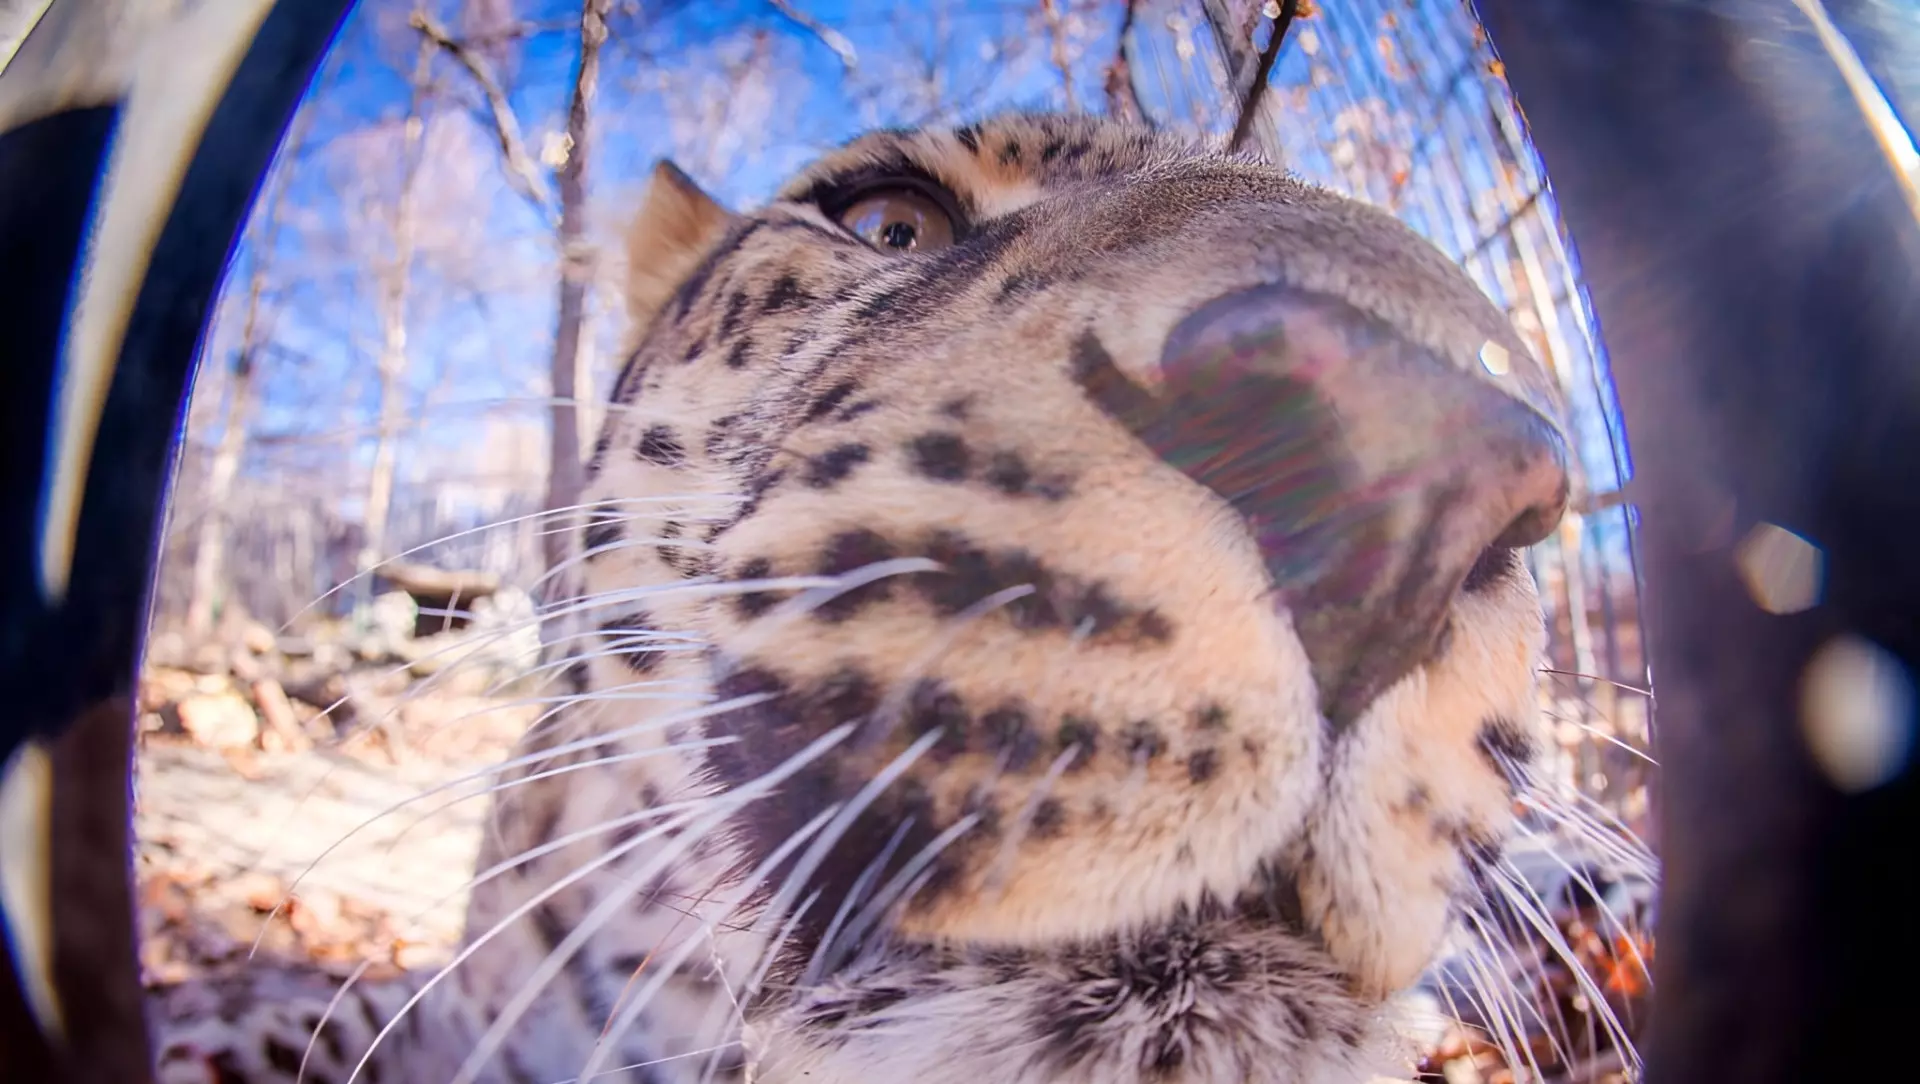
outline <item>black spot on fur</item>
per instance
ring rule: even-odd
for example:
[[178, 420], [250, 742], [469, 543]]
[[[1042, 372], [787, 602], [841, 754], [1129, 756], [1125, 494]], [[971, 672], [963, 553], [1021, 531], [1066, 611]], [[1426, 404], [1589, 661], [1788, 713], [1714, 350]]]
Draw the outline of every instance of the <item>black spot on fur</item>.
[[984, 787], [976, 787], [970, 790], [963, 801], [960, 811], [961, 817], [972, 816], [977, 818], [974, 826], [969, 833], [970, 837], [992, 839], [998, 837], [1002, 829], [1002, 810], [990, 791]]
[[1171, 640], [1173, 633], [1173, 627], [1170, 621], [1157, 611], [1149, 609], [1140, 613], [1135, 622], [1135, 628], [1142, 639], [1157, 644], [1165, 644]]
[[977, 155], [979, 151], [979, 130], [977, 126], [968, 125], [959, 128], [954, 131], [955, 138], [969, 153]]
[[997, 303], [1004, 304], [1020, 300], [1044, 289], [1048, 281], [1042, 276], [1021, 272], [1017, 272], [1008, 276], [1003, 282], [996, 298]]
[[745, 310], [750, 301], [749, 295], [743, 290], [736, 290], [728, 297], [719, 325], [719, 336], [722, 341], [734, 338], [741, 330]]
[[750, 362], [753, 345], [750, 338], [742, 337], [733, 343], [725, 360], [725, 365], [729, 368], [737, 370], [745, 368]]
[[[817, 569], [821, 575], [834, 576], [854, 572], [874, 563], [891, 559], [897, 555], [894, 547], [885, 538], [870, 530], [858, 529], [837, 534], [828, 540], [822, 552]], [[846, 590], [820, 605], [815, 612], [824, 620], [835, 622], [846, 619], [867, 605], [887, 598], [890, 593], [889, 578], [883, 577]]]
[[670, 306], [674, 319], [683, 319], [691, 310], [694, 303], [705, 291], [715, 271], [764, 225], [759, 220], [748, 219], [705, 256], [697, 267], [679, 287]]
[[1228, 711], [1219, 704], [1210, 702], [1195, 710], [1193, 717], [1196, 729], [1208, 732], [1218, 732], [1226, 729], [1228, 718]]
[[1121, 737], [1130, 760], [1137, 762], [1150, 762], [1156, 759], [1166, 750], [1166, 740], [1158, 729], [1149, 722], [1142, 720], [1131, 724]]
[[952, 616], [999, 592], [1024, 586], [1032, 591], [1003, 604], [994, 611], [1024, 630], [1063, 629], [1079, 632], [1110, 643], [1165, 638], [1164, 621], [1149, 611], [1136, 611], [1113, 598], [1104, 585], [1083, 583], [1053, 572], [1029, 552], [1019, 549], [987, 551], [954, 532], [940, 531], [924, 543], [923, 554], [945, 566], [943, 571], [914, 575], [912, 581], [942, 615]]
[[836, 420], [842, 422], [846, 422], [875, 410], [881, 406], [880, 401], [868, 399], [850, 404], [838, 414]]
[[1072, 494], [1072, 479], [1062, 476], [1050, 476], [1039, 481], [1033, 486], [1033, 492], [1047, 500], [1055, 502], [1063, 501]]
[[568, 931], [564, 918], [559, 914], [550, 901], [535, 907], [529, 916], [532, 924], [545, 949], [550, 953], [566, 938]]
[[647, 674], [657, 669], [663, 660], [652, 625], [652, 618], [644, 611], [634, 611], [606, 621], [600, 626], [602, 634], [610, 641], [609, 646], [616, 650], [629, 670], [637, 674]]
[[295, 1049], [269, 1036], [264, 1043], [264, 1054], [269, 1065], [273, 1070], [291, 1076], [299, 1072], [303, 1061], [303, 1052]]
[[1203, 748], [1190, 753], [1187, 759], [1187, 769], [1189, 781], [1197, 784], [1207, 782], [1217, 775], [1219, 767], [1219, 752], [1212, 748]]
[[1462, 584], [1462, 591], [1469, 594], [1481, 593], [1512, 576], [1520, 564], [1519, 551], [1507, 548], [1493, 547], [1484, 551], [1470, 568]]
[[647, 367], [641, 360], [642, 354], [641, 349], [636, 349], [626, 360], [616, 380], [611, 398], [613, 404], [624, 405], [630, 403], [640, 392]]
[[994, 453], [990, 459], [985, 475], [988, 484], [1007, 495], [1022, 495], [1032, 480], [1032, 475], [1021, 456], [1014, 452], [1002, 451]]
[[1085, 767], [1092, 759], [1098, 747], [1099, 731], [1092, 721], [1076, 716], [1066, 716], [1056, 733], [1057, 749], [1062, 752], [1072, 750], [1075, 754], [1067, 763], [1065, 771], [1074, 772]]
[[586, 473], [589, 478], [597, 477], [604, 465], [605, 459], [611, 445], [612, 435], [610, 427], [603, 427], [596, 439], [591, 455], [586, 466]]
[[1010, 165], [1019, 163], [1021, 159], [1022, 149], [1017, 140], [1009, 138], [1003, 146], [998, 157], [1001, 165]]
[[986, 751], [1002, 759], [1006, 771], [1023, 771], [1032, 764], [1040, 745], [1039, 735], [1033, 728], [1027, 711], [1015, 704], [993, 709], [981, 718], [981, 725]]
[[612, 505], [600, 504], [591, 511], [583, 531], [583, 545], [589, 553], [618, 544], [624, 537], [623, 516]]
[[1525, 770], [1534, 762], [1538, 752], [1533, 738], [1513, 720], [1504, 716], [1496, 715], [1483, 720], [1476, 737], [1476, 747], [1484, 759], [1504, 778], [1516, 786]]
[[644, 432], [636, 448], [636, 456], [641, 460], [665, 467], [677, 468], [685, 465], [686, 459], [684, 446], [671, 428], [665, 425], [654, 425]]
[[[709, 718], [706, 733], [740, 739], [708, 749], [705, 759], [711, 779], [718, 784], [738, 786], [786, 764], [808, 744], [850, 720], [846, 716], [874, 703], [875, 689], [864, 679], [841, 671], [812, 688], [797, 688], [765, 668], [750, 666], [721, 678], [715, 690], [723, 700], [760, 693], [766, 700]], [[926, 786], [904, 778], [879, 794], [830, 847], [812, 877], [802, 886], [802, 899], [818, 890], [819, 897], [800, 920], [792, 945], [801, 954], [808, 954], [856, 884], [878, 864], [877, 883], [883, 884], [906, 863], [923, 853], [943, 829]], [[830, 754], [801, 768], [766, 796], [743, 807], [733, 824], [734, 834], [752, 861], [762, 861], [829, 805], [846, 802], [871, 776], [845, 767], [844, 757]], [[805, 848], [771, 870], [769, 884], [786, 884]], [[942, 891], [937, 875], [921, 893]]]
[[850, 1022], [856, 1023], [883, 1012], [911, 996], [913, 990], [910, 986], [879, 983], [864, 983], [843, 992], [837, 990], [820, 1000], [808, 1002], [798, 1025], [801, 1029], [844, 1030]]
[[1042, 164], [1050, 164], [1061, 152], [1066, 144], [1062, 138], [1055, 136], [1047, 140], [1043, 145], [1040, 152], [1040, 160]]
[[[230, 1050], [222, 1050], [209, 1055], [204, 1055], [206, 1062], [213, 1072], [215, 1084], [247, 1084], [248, 1074], [242, 1069], [234, 1052]], [[368, 1068], [372, 1069], [375, 1063], [369, 1062]]]
[[944, 571], [915, 576], [914, 581], [941, 614], [949, 616], [957, 614], [988, 596], [1009, 586], [990, 554], [957, 534], [939, 531], [927, 544], [925, 555], [945, 566]]
[[828, 489], [846, 479], [858, 465], [868, 462], [872, 453], [868, 445], [858, 443], [843, 443], [810, 460], [807, 478], [808, 484], [817, 489]]
[[940, 406], [939, 411], [941, 415], [957, 420], [965, 421], [970, 417], [973, 404], [973, 396], [967, 395], [953, 398], [946, 401]]
[[858, 386], [856, 382], [849, 379], [835, 384], [811, 403], [803, 419], [807, 422], [813, 422], [825, 417], [835, 410], [857, 390]]
[[966, 751], [970, 717], [960, 696], [943, 683], [934, 679], [923, 679], [916, 684], [909, 697], [905, 715], [905, 727], [916, 739], [930, 732], [939, 732], [941, 736], [930, 751], [937, 759], [946, 760]]
[[708, 455], [715, 458], [723, 458], [728, 443], [732, 438], [732, 430], [742, 422], [742, 414], [728, 414], [714, 420], [705, 438], [705, 448]]
[[879, 691], [874, 682], [864, 674], [850, 667], [841, 667], [820, 683], [809, 695], [809, 714], [816, 714], [828, 728], [848, 723], [861, 723], [870, 717], [879, 704]]
[[705, 352], [704, 340], [696, 339], [691, 341], [684, 353], [682, 360], [682, 364], [690, 364], [700, 359]]
[[1150, 394], [1123, 374], [1104, 345], [1092, 331], [1086, 331], [1075, 343], [1071, 359], [1072, 376], [1092, 401], [1112, 417], [1136, 431], [1150, 422], [1159, 412], [1158, 406]]
[[[778, 600], [772, 592], [762, 591], [748, 591], [737, 596], [735, 606], [742, 617], [751, 618], [760, 616], [777, 604]], [[770, 578], [772, 574], [771, 562], [764, 558], [754, 558], [740, 565], [736, 580], [757, 580]]]
[[1064, 807], [1059, 799], [1049, 797], [1042, 800], [1035, 806], [1029, 826], [1029, 830], [1034, 837], [1041, 839], [1055, 838], [1061, 833], [1066, 820]]
[[965, 441], [957, 434], [945, 432], [931, 432], [920, 435], [909, 442], [908, 449], [913, 468], [925, 477], [941, 482], [956, 482], [964, 480], [970, 467], [970, 452]]
[[776, 281], [762, 304], [762, 312], [772, 314], [799, 308], [815, 300], [814, 296], [803, 287], [796, 276], [791, 273], [785, 273]]

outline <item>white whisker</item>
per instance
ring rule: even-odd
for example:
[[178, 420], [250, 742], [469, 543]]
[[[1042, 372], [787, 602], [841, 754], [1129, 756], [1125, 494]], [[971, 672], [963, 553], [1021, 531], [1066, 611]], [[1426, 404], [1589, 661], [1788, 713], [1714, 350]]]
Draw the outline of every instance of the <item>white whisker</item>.
[[583, 1077], [590, 1076], [611, 1053], [611, 1043], [637, 1020], [640, 1013], [671, 975], [677, 971], [694, 952], [700, 950], [712, 936], [716, 925], [733, 914], [752, 896], [771, 873], [790, 858], [793, 852], [828, 824], [835, 811], [829, 809], [816, 816], [773, 851], [744, 879], [729, 891], [727, 902], [721, 905], [713, 918], [705, 922], [695, 936], [683, 941], [606, 1027], [601, 1038], [590, 1052], [581, 1073]]
[[[943, 851], [979, 823], [981, 815], [974, 813], [963, 817], [924, 846], [920, 852], [897, 872], [848, 927], [843, 939], [847, 946], [846, 952], [854, 951], [869, 928], [873, 927]], [[803, 984], [813, 981], [819, 976], [810, 976]]]
[[690, 1058], [726, 1052], [739, 1046], [740, 1042], [735, 1040], [729, 1042], [696, 1050], [600, 1070], [590, 1075], [577, 1076], [566, 1080], [555, 1082], [555, 1084], [579, 1084], [592, 1079], [673, 1062]]
[[829, 850], [837, 843], [854, 821], [880, 794], [903, 774], [943, 736], [938, 730], [923, 735], [865, 784], [835, 817], [811, 848], [804, 854], [789, 875], [787, 883], [766, 908], [766, 915], [779, 915], [791, 902], [793, 897], [810, 879], [825, 859]]
[[[1593, 1007], [1593, 1015], [1599, 1020], [1615, 1047], [1625, 1053], [1634, 1049], [1631, 1040], [1606, 998], [1551, 918], [1540, 906], [1516, 871], [1504, 862], [1489, 869], [1490, 879], [1501, 891], [1517, 917], [1527, 924], [1559, 957], [1572, 975], [1576, 984]], [[1631, 1054], [1633, 1059], [1637, 1066], [1637, 1054]]]
[[[668, 726], [754, 705], [771, 698], [771, 694], [756, 693], [681, 713], [670, 715], [510, 759], [499, 764], [464, 774], [391, 804], [362, 821], [312, 859], [288, 885], [287, 895], [291, 896], [300, 883], [324, 860], [348, 840], [369, 826], [399, 809], [462, 785], [522, 766], [537, 763], [578, 750], [595, 748], [615, 738], [660, 729]], [[648, 753], [654, 756], [671, 755], [678, 751], [678, 746], [663, 746]], [[285, 899], [263, 921], [262, 935], [284, 905]], [[248, 958], [257, 951], [260, 941], [257, 936]]]
[[[525, 522], [564, 515], [574, 511], [591, 510], [594, 505], [576, 504], [510, 517], [443, 535], [400, 551], [371, 565], [317, 596], [292, 614], [277, 628], [279, 633], [286, 633], [298, 619], [323, 602], [394, 563], [448, 542]], [[697, 495], [615, 498], [601, 503], [615, 505], [668, 505], [715, 498], [710, 495]]]
[[1020, 584], [991, 594], [969, 606], [954, 616], [931, 645], [906, 668], [904, 678], [898, 681], [873, 712], [871, 728], [860, 739], [866, 743], [877, 743], [890, 735], [904, 713], [905, 706], [920, 678], [942, 657], [947, 653], [971, 624], [987, 614], [1036, 591], [1031, 584]]
[[294, 1084], [302, 1084], [314, 1047], [322, 1031], [349, 990], [376, 961], [371, 956], [359, 963], [334, 992], [308, 1037], [296, 1074]]
[[913, 824], [913, 818], [908, 817], [897, 826], [880, 852], [869, 862], [846, 894], [816, 945], [802, 980], [802, 985], [810, 985], [816, 976], [816, 970], [826, 949], [834, 940], [856, 905], [865, 895]]
[[[478, 1074], [536, 998], [587, 940], [619, 908], [629, 905], [631, 895], [691, 849], [708, 832], [721, 825], [738, 810], [760, 798], [846, 738], [853, 731], [851, 726], [840, 726], [822, 736], [772, 770], [750, 782], [713, 797], [708, 804], [719, 807], [683, 832], [678, 840], [645, 863], [637, 873], [623, 881], [620, 889], [610, 893], [554, 947], [503, 1006], [450, 1084], [473, 1084]], [[520, 914], [511, 915], [486, 933], [488, 937], [538, 904], [531, 901]], [[605, 864], [597, 859], [586, 868], [590, 869]], [[566, 879], [569, 884], [583, 874], [577, 873]], [[644, 833], [638, 838], [644, 839], [653, 833]], [[622, 847], [615, 854], [627, 853]]]

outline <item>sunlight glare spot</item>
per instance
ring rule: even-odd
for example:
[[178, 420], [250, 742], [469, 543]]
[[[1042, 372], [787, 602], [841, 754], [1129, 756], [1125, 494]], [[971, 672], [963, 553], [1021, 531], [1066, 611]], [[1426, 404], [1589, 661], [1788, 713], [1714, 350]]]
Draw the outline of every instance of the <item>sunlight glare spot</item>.
[[1734, 557], [1740, 575], [1755, 603], [1770, 614], [1787, 615], [1805, 611], [1818, 603], [1823, 585], [1823, 555], [1819, 548], [1799, 535], [1771, 523], [1762, 522], [1756, 525], [1736, 547]]
[[1479, 359], [1482, 366], [1489, 374], [1498, 377], [1507, 375], [1510, 370], [1510, 352], [1498, 343], [1490, 340], [1483, 345], [1479, 352]]
[[1913, 744], [1915, 717], [1915, 683], [1907, 667], [1887, 650], [1857, 635], [1843, 634], [1820, 648], [1808, 664], [1802, 679], [1800, 713], [1802, 732], [1815, 761], [1830, 782], [1844, 792], [1855, 793], [1883, 785], [1898, 776], [1905, 767]]

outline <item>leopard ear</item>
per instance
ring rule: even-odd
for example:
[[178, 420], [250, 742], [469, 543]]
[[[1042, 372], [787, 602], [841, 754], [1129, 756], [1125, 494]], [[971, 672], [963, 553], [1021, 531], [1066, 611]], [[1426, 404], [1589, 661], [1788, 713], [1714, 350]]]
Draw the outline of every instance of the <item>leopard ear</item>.
[[631, 225], [627, 237], [628, 268], [626, 293], [631, 339], [637, 341], [667, 301], [738, 219], [669, 160], [656, 163], [641, 209]]

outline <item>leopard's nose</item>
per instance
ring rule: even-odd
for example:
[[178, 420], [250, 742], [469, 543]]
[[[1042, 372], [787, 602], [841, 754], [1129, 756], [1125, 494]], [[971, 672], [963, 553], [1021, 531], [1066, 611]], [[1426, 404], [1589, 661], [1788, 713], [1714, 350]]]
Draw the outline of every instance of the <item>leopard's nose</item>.
[[1568, 494], [1567, 449], [1560, 427], [1500, 382], [1519, 379], [1518, 365], [1533, 365], [1514, 341], [1486, 346], [1487, 372], [1472, 356], [1450, 360], [1407, 341], [1385, 323], [1336, 298], [1266, 285], [1216, 298], [1182, 320], [1165, 342], [1157, 389], [1133, 388], [1123, 412], [1136, 434], [1170, 463], [1217, 492], [1245, 517], [1312, 664], [1324, 714], [1337, 727], [1353, 721], [1380, 694], [1433, 655], [1454, 598], [1466, 584], [1519, 573], [1509, 551], [1547, 538], [1563, 514]]

